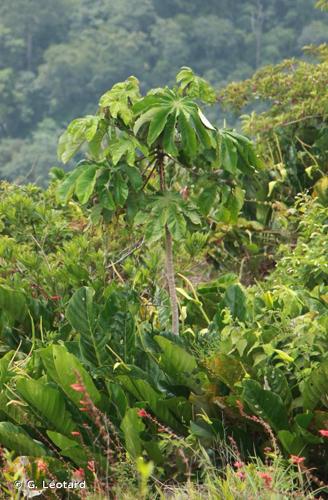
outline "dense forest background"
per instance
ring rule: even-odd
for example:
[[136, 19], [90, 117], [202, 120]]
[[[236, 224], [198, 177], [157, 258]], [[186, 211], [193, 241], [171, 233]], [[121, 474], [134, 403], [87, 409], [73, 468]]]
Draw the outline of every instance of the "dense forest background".
[[70, 120], [76, 116], [95, 111], [92, 103], [115, 82], [134, 74], [143, 82], [144, 90], [172, 82], [177, 71], [182, 65], [188, 65], [218, 88], [233, 80], [239, 80], [250, 76], [256, 68], [269, 63], [276, 63], [287, 57], [302, 56], [302, 46], [312, 43], [317, 44], [328, 41], [328, 16], [314, 9], [314, 0], [251, 0], [247, 2], [240, 0], [192, 0], [55, 0], [2, 0], [0, 6], [0, 178], [22, 182], [32, 181], [47, 184], [49, 169], [57, 163], [56, 146], [59, 135]]

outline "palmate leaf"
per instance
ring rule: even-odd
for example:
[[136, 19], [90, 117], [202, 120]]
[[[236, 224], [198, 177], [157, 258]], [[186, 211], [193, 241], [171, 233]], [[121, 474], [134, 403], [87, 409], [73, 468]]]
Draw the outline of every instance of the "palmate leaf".
[[77, 152], [85, 142], [92, 142], [97, 133], [98, 127], [102, 125], [102, 120], [100, 116], [88, 115], [87, 116], [73, 120], [69, 125], [64, 133], [60, 137], [57, 151], [58, 157], [63, 163], [67, 163]]
[[97, 318], [96, 307], [93, 302], [95, 291], [89, 287], [82, 287], [74, 293], [69, 302], [66, 311], [66, 316], [72, 328], [80, 334], [80, 346], [83, 357], [92, 365], [97, 367], [101, 367], [108, 363], [108, 353], [106, 349], [106, 345], [109, 339], [109, 334], [105, 335], [103, 331], [97, 329]]
[[[166, 88], [145, 97], [135, 104], [133, 110], [137, 119], [135, 124], [134, 133], [140, 133], [144, 125], [148, 124], [147, 144], [151, 147], [156, 141], [160, 141], [161, 146], [165, 152], [171, 155], [176, 155], [180, 146], [190, 157], [195, 156], [198, 148], [209, 147], [215, 147], [210, 130], [215, 130], [201, 112], [192, 98], [180, 96], [176, 91]], [[181, 138], [181, 141], [178, 140], [177, 131]]]
[[191, 68], [187, 67], [182, 67], [180, 71], [176, 77], [176, 81], [180, 84], [180, 88], [189, 96], [193, 98], [199, 99], [207, 103], [214, 103], [216, 100], [216, 93], [213, 87], [204, 79], [194, 74]]
[[99, 104], [101, 108], [108, 108], [111, 114], [115, 118], [120, 118], [126, 125], [130, 124], [133, 118], [132, 105], [133, 104], [140, 99], [139, 83], [136, 77], [131, 76], [126, 81], [117, 83], [107, 92], [100, 98]]

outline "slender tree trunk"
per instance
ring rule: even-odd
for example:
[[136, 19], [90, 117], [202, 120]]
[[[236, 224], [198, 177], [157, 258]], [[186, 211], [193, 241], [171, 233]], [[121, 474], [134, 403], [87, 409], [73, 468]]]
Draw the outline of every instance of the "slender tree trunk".
[[166, 274], [169, 291], [170, 300], [171, 304], [172, 322], [172, 330], [175, 335], [179, 335], [179, 317], [178, 304], [176, 290], [175, 277], [173, 257], [173, 247], [172, 236], [167, 226], [165, 228], [165, 238], [166, 260]]
[[[178, 303], [176, 291], [175, 276], [174, 268], [173, 251], [173, 245], [172, 236], [166, 224], [165, 229], [165, 244], [166, 266], [166, 276], [169, 292], [170, 302], [171, 306], [172, 324], [172, 331], [175, 335], [179, 335], [179, 318]], [[164, 160], [163, 156], [160, 151], [158, 158], [158, 167], [160, 182], [160, 187], [162, 192], [165, 192], [166, 188], [164, 166]]]

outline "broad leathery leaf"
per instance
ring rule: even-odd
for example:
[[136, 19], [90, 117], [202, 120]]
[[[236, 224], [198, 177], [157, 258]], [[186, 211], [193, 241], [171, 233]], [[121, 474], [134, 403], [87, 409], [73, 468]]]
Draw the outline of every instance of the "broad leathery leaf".
[[42, 415], [55, 429], [65, 434], [70, 434], [70, 432], [74, 430], [75, 425], [70, 415], [66, 410], [65, 401], [61, 393], [56, 389], [37, 380], [22, 378], [18, 378], [16, 382], [16, 389], [19, 395], [36, 410], [37, 413]]
[[133, 166], [135, 162], [136, 150], [138, 146], [138, 142], [132, 137], [127, 134], [125, 134], [111, 140], [108, 149], [111, 155], [112, 159], [114, 165], [117, 165], [120, 160], [124, 157], [129, 165]]
[[203, 215], [208, 215], [215, 202], [217, 194], [217, 186], [213, 184], [212, 185], [206, 186], [202, 191], [197, 200], [198, 204], [200, 210]]
[[224, 304], [229, 308], [233, 317], [238, 319], [242, 321], [245, 320], [247, 311], [246, 304], [246, 296], [244, 292], [239, 284], [233, 284], [228, 287], [225, 292], [223, 299]]
[[101, 119], [100, 116], [88, 115], [87, 116], [73, 120], [69, 125], [66, 130], [61, 136], [59, 140], [57, 152], [59, 158], [63, 163], [67, 163], [76, 153], [86, 141], [91, 142], [95, 136]]
[[282, 370], [278, 368], [274, 367], [268, 367], [265, 371], [265, 382], [266, 388], [272, 391], [280, 396], [286, 406], [289, 407], [292, 401], [292, 395], [289, 387], [288, 382]]
[[27, 309], [26, 304], [26, 299], [24, 294], [18, 290], [12, 289], [5, 285], [0, 285], [0, 311], [2, 311], [8, 315], [14, 320], [18, 319], [23, 320], [26, 314]]
[[[48, 351], [45, 349], [39, 351], [41, 358], [44, 363], [49, 374], [57, 383], [72, 401], [80, 408], [81, 393], [77, 392], [71, 388], [71, 384], [77, 383], [77, 374], [78, 374], [90, 397], [95, 404], [99, 402], [101, 398], [100, 394], [93, 382], [91, 377], [81, 363], [73, 354], [69, 353], [65, 347], [61, 345], [53, 345]], [[45, 351], [43, 356], [41, 351]]]
[[216, 100], [216, 93], [214, 88], [204, 79], [194, 74], [190, 67], [182, 67], [180, 71], [177, 75], [176, 80], [180, 84], [180, 88], [185, 91], [188, 96], [198, 99], [208, 103], [214, 103]]
[[11, 363], [13, 359], [15, 356], [15, 352], [13, 351], [8, 351], [0, 360], [0, 389], [2, 389], [5, 384], [13, 377], [15, 372], [10, 368]]
[[26, 456], [41, 457], [50, 454], [50, 451], [45, 448], [42, 444], [35, 440], [30, 437], [21, 427], [15, 425], [10, 422], [0, 422], [0, 444], [11, 451], [13, 451], [21, 456]]
[[238, 171], [237, 164], [238, 166], [238, 156], [237, 147], [233, 139], [227, 135], [222, 133], [220, 139], [221, 143], [220, 152], [221, 163], [223, 168], [232, 174], [236, 175]]
[[149, 130], [148, 131], [147, 142], [150, 147], [153, 144], [163, 131], [167, 122], [168, 116], [173, 110], [171, 107], [163, 107], [163, 108], [158, 110], [158, 111], [152, 118], [150, 122]]
[[175, 139], [176, 129], [175, 130], [177, 115], [177, 111], [173, 111], [168, 117], [166, 125], [163, 136], [163, 148], [166, 153], [174, 157], [178, 155], [178, 151], [177, 147], [175, 143]]
[[142, 176], [138, 168], [134, 166], [126, 166], [122, 167], [122, 169], [127, 176], [134, 190], [139, 191], [143, 184]]
[[305, 443], [303, 439], [300, 435], [290, 431], [286, 430], [282, 430], [278, 432], [278, 437], [283, 447], [289, 455], [294, 455], [299, 456], [304, 454]]
[[268, 423], [276, 431], [283, 430], [287, 430], [289, 427], [287, 411], [279, 395], [276, 394], [271, 391], [263, 389], [260, 384], [256, 381], [248, 379], [243, 382], [243, 390], [242, 397], [254, 413]]
[[204, 126], [208, 129], [214, 131], [216, 130], [214, 126], [213, 126], [202, 112], [199, 108], [198, 110], [198, 114], [201, 121]]
[[70, 324], [80, 335], [80, 347], [82, 355], [91, 365], [101, 367], [108, 362], [108, 354], [106, 349], [106, 345], [109, 340], [109, 334], [105, 335], [96, 325], [96, 314], [93, 302], [95, 291], [90, 287], [82, 287], [76, 291], [69, 301], [66, 311], [66, 316]]
[[68, 305], [66, 309], [66, 317], [73, 329], [80, 333], [87, 335], [93, 331], [94, 327], [95, 320], [93, 310], [93, 298], [96, 291], [90, 287], [82, 287], [75, 292], [69, 301]]
[[108, 108], [113, 117], [122, 119], [126, 126], [132, 122], [134, 113], [132, 109], [133, 104], [140, 100], [139, 82], [136, 77], [131, 76], [123, 82], [118, 82], [100, 98], [100, 107], [104, 108]]
[[327, 398], [328, 392], [328, 360], [324, 360], [317, 368], [315, 368], [312, 372], [309, 377], [305, 382], [302, 388], [303, 405], [305, 409], [309, 410], [313, 410], [321, 401]]
[[145, 232], [145, 236], [146, 240], [150, 243], [153, 243], [160, 240], [164, 235], [164, 226], [160, 218], [158, 217], [151, 216], [151, 217], [147, 224]]
[[195, 389], [197, 384], [193, 378], [193, 374], [198, 368], [197, 362], [195, 358], [181, 347], [162, 336], [155, 336], [154, 339], [160, 347], [162, 351], [159, 364], [161, 368], [171, 377], [174, 382], [183, 384], [192, 389]]
[[187, 155], [191, 157], [195, 157], [197, 150], [197, 140], [195, 131], [190, 122], [190, 116], [185, 113], [184, 111], [180, 112], [178, 120], [180, 133], [182, 138], [182, 142], [183, 148]]
[[84, 167], [81, 173], [78, 177], [76, 181], [75, 188], [75, 192], [78, 198], [80, 203], [83, 204], [87, 203], [94, 190], [95, 184], [96, 183], [97, 167], [96, 165], [89, 165]]
[[198, 138], [202, 146], [202, 147], [210, 149], [211, 148], [215, 148], [216, 146], [216, 140], [213, 135], [212, 131], [210, 131], [205, 127], [198, 114], [194, 113], [193, 115], [192, 113], [192, 118]]
[[178, 241], [182, 239], [184, 237], [186, 230], [186, 222], [184, 216], [172, 206], [168, 208], [167, 226], [173, 238], [174, 239]]
[[116, 414], [119, 419], [123, 419], [124, 416], [129, 405], [127, 395], [119, 384], [107, 380], [106, 385], [111, 403], [114, 406]]
[[205, 365], [210, 374], [211, 378], [216, 377], [224, 383], [228, 387], [233, 390], [236, 383], [241, 381], [245, 374], [245, 371], [241, 363], [237, 360], [236, 360], [231, 356], [223, 354], [218, 354], [209, 359], [205, 361]]
[[117, 173], [113, 177], [113, 196], [115, 204], [119, 206], [119, 207], [123, 207], [127, 199], [129, 193], [129, 189], [127, 183], [123, 178], [121, 174]]
[[114, 211], [116, 208], [112, 193], [105, 187], [99, 192], [99, 204], [101, 207], [111, 211]]
[[65, 177], [65, 179], [61, 182], [57, 188], [56, 193], [56, 198], [58, 202], [64, 205], [67, 204], [68, 200], [73, 196], [77, 179], [80, 175], [82, 171], [82, 167], [78, 167]]
[[145, 431], [145, 426], [141, 418], [138, 416], [136, 408], [129, 408], [126, 413], [123, 419], [121, 424], [121, 428], [124, 434], [125, 444], [127, 450], [131, 456], [131, 457], [136, 458], [142, 454], [142, 442], [140, 436], [141, 432]]
[[163, 399], [162, 395], [152, 387], [150, 383], [145, 380], [137, 379], [133, 381], [134, 385], [140, 395], [141, 401], [145, 401], [151, 410], [157, 417], [159, 419], [176, 430], [181, 430], [181, 425], [176, 419], [170, 410], [167, 404], [167, 399]]
[[143, 125], [151, 121], [161, 108], [153, 108], [148, 110], [148, 111], [144, 113], [137, 119], [133, 128], [133, 132], [135, 136], [136, 136]]
[[60, 433], [48, 430], [47, 433], [48, 436], [55, 445], [61, 450], [61, 454], [66, 457], [70, 458], [73, 462], [79, 466], [85, 466], [89, 458], [85, 450], [80, 446], [78, 442], [68, 438]]

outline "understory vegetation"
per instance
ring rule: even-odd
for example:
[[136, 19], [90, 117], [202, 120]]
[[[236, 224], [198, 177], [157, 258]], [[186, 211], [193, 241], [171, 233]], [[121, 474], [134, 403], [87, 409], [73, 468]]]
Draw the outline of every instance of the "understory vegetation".
[[[41, 495], [45, 498], [126, 499], [253, 499], [328, 498], [328, 79], [327, 46], [308, 47], [318, 62], [290, 60], [258, 71], [251, 79], [229, 85], [218, 95], [209, 83], [186, 66], [180, 70], [172, 87], [155, 88], [144, 94], [136, 77], [118, 83], [99, 98], [97, 112], [73, 120], [59, 139], [58, 159], [74, 166], [68, 173], [63, 168], [53, 167], [48, 188], [0, 182], [0, 485], [2, 497], [16, 499]], [[240, 114], [254, 100], [262, 102], [264, 111], [243, 116], [243, 132], [215, 126], [211, 109], [217, 105]], [[85, 488], [68, 490], [44, 488], [51, 482], [85, 481]], [[325, 0], [318, 5], [327, 9]]]

